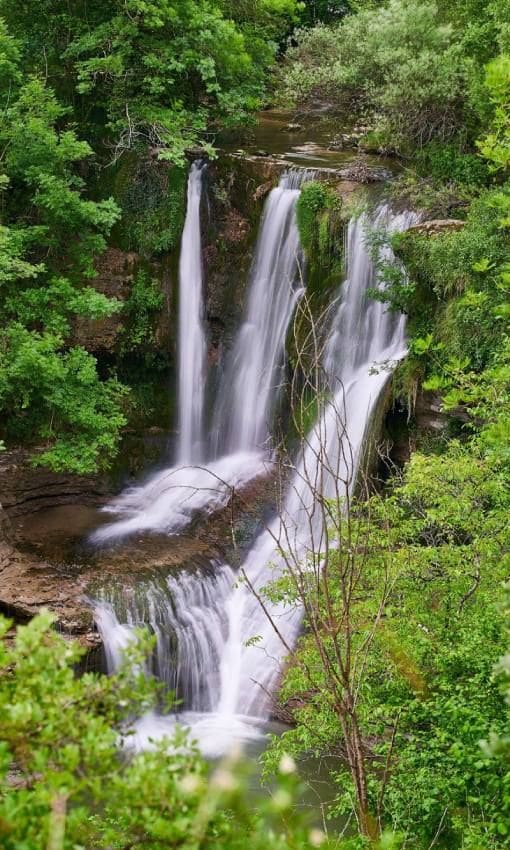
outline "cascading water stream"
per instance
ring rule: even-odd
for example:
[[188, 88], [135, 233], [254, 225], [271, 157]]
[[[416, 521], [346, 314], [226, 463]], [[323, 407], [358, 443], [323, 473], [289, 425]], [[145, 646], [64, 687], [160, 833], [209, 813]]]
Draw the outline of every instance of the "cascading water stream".
[[[376, 270], [365, 244], [366, 217], [350, 222], [347, 240], [347, 278], [342, 287], [340, 305], [332, 324], [326, 349], [324, 366], [331, 395], [308, 436], [290, 483], [281, 513], [259, 537], [241, 566], [252, 589], [240, 584], [228, 601], [229, 636], [221, 660], [221, 687], [217, 710], [220, 715], [244, 714], [266, 718], [270, 710], [270, 697], [281, 671], [280, 663], [286, 652], [285, 646], [293, 646], [299, 630], [302, 616], [301, 609], [268, 602], [264, 611], [255, 595], [282, 572], [286, 564], [278, 550], [284, 550], [291, 561], [305, 563], [308, 558], [316, 560], [323, 546], [325, 532], [323, 512], [315, 509], [315, 493], [332, 499], [345, 484], [350, 488], [355, 481], [366, 436], [376, 405], [396, 363], [406, 355], [405, 317], [390, 312], [383, 304], [367, 297], [367, 290], [377, 283]], [[372, 225], [394, 231], [404, 230], [416, 221], [416, 215], [408, 212], [394, 216], [386, 205], [378, 210]], [[254, 634], [260, 638], [256, 643], [246, 643]], [[271, 621], [276, 624], [283, 641], [276, 632]], [[391, 259], [391, 252], [386, 248], [386, 258]]]
[[122, 660], [122, 655], [137, 626], [149, 625], [156, 640], [156, 648], [150, 664], [150, 671], [166, 684], [190, 711], [212, 711], [216, 703], [219, 684], [219, 667], [220, 655], [228, 633], [228, 625], [225, 609], [225, 600], [230, 596], [235, 579], [233, 571], [226, 565], [212, 564], [207, 571], [201, 569], [140, 581], [136, 588], [110, 587], [101, 591], [95, 603], [94, 615], [105, 646], [107, 667], [110, 672], [118, 669]]
[[213, 450], [215, 454], [257, 450], [265, 446], [269, 438], [272, 415], [283, 380], [285, 345], [288, 328], [297, 303], [304, 290], [302, 282], [304, 260], [300, 242], [295, 213], [295, 207], [302, 183], [313, 176], [309, 171], [291, 171], [283, 175], [278, 187], [272, 190], [266, 202], [250, 278], [247, 310], [222, 381], [215, 412], [213, 428]]
[[106, 511], [121, 515], [120, 519], [95, 531], [90, 540], [96, 543], [115, 540], [136, 532], [148, 531], [175, 533], [184, 528], [198, 512], [213, 512], [228, 503], [233, 489], [239, 489], [256, 477], [267, 473], [269, 426], [281, 385], [288, 328], [303, 288], [301, 283], [302, 257], [295, 213], [295, 207], [302, 182], [313, 177], [313, 171], [291, 171], [283, 175], [279, 185], [271, 191], [266, 201], [249, 282], [247, 311], [226, 369], [215, 414], [209, 462], [204, 461], [203, 416], [205, 387], [205, 335], [203, 319], [202, 266], [200, 239], [200, 202], [203, 166], [194, 162], [189, 175], [187, 213], [181, 246], [180, 275], [179, 386], [179, 414], [180, 432], [177, 465], [156, 473], [146, 484], [128, 489], [106, 507]]
[[179, 361], [178, 384], [179, 412], [179, 431], [178, 460], [180, 465], [200, 462], [203, 458], [203, 420], [206, 377], [206, 334], [204, 320], [204, 306], [200, 211], [204, 165], [199, 160], [190, 167], [187, 194], [187, 212], [182, 236], [179, 269], [179, 337], [178, 341]]
[[[380, 207], [372, 223], [363, 218], [350, 222], [347, 239], [347, 278], [342, 285], [323, 360], [330, 400], [325, 402], [298, 458], [280, 516], [258, 537], [241, 566], [256, 592], [280, 574], [284, 566], [278, 547], [292, 551], [292, 557], [305, 561], [310, 554], [316, 559], [325, 531], [322, 513], [314, 510], [317, 491], [327, 497], [334, 495], [339, 481], [350, 487], [356, 478], [365, 439], [376, 405], [394, 366], [406, 353], [404, 317], [387, 311], [381, 303], [369, 298], [366, 291], [377, 283], [377, 273], [364, 241], [366, 224], [383, 226], [391, 231], [404, 230], [417, 219], [412, 212], [394, 216], [387, 206]], [[185, 598], [178, 599], [189, 633], [183, 634], [176, 622], [178, 597], [173, 593], [170, 614], [158, 618], [146, 611], [143, 622], [150, 622], [158, 637], [158, 649], [167, 639], [160, 636], [168, 628], [179, 646], [179, 651], [203, 672], [187, 694], [186, 706], [193, 711], [181, 714], [179, 720], [189, 727], [205, 753], [216, 754], [225, 750], [235, 739], [253, 737], [270, 714], [270, 695], [276, 684], [286, 650], [297, 639], [302, 615], [299, 608], [267, 603], [267, 608], [283, 639], [278, 636], [255, 595], [244, 583], [232, 589], [232, 574], [223, 566], [219, 573], [228, 577], [212, 603], [210, 576], [196, 579], [209, 586], [202, 603], [206, 616]], [[101, 602], [98, 622], [107, 650], [115, 663], [125, 644], [128, 626], [121, 624], [111, 608]], [[172, 734], [172, 720], [152, 715], [139, 721], [137, 746], [146, 746], [149, 738]], [[217, 622], [205, 645], [200, 640], [211, 609]], [[171, 670], [190, 665], [179, 661]], [[164, 676], [170, 683], [175, 672]], [[248, 640], [255, 635], [259, 636], [257, 643]], [[157, 625], [162, 618], [166, 626]]]

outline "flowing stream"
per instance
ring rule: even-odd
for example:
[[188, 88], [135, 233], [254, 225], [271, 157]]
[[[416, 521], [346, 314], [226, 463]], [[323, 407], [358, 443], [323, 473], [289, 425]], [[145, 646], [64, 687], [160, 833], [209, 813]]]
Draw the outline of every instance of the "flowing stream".
[[[317, 509], [317, 494], [340, 497], [355, 482], [374, 411], [395, 364], [406, 355], [405, 320], [366, 294], [377, 282], [377, 273], [365, 242], [367, 225], [398, 231], [406, 229], [417, 219], [413, 213], [394, 214], [383, 204], [370, 222], [365, 216], [350, 222], [346, 242], [346, 276], [331, 310], [323, 358], [324, 390], [316, 421], [299, 451], [280, 512], [253, 543], [241, 567], [251, 586], [238, 582], [230, 565], [220, 564], [142, 583], [128, 595], [106, 588], [96, 604], [95, 617], [105, 645], [108, 669], [116, 669], [135, 625], [149, 623], [158, 643], [151, 670], [176, 691], [184, 706], [177, 719], [189, 727], [205, 754], [215, 755], [225, 751], [235, 739], [251, 739], [260, 735], [271, 713], [271, 700], [287, 650], [297, 639], [302, 617], [299, 607], [268, 603], [264, 612], [256, 594], [285, 568], [281, 550], [298, 562], [318, 558], [326, 532], [323, 513]], [[301, 290], [301, 256], [294, 209], [299, 190], [298, 178], [286, 176], [268, 198], [251, 274], [247, 311], [217, 400], [212, 451], [228, 452], [207, 466], [222, 478], [228, 463], [236, 481], [260, 474], [270, 433], [269, 422], [280, 390], [286, 334]], [[169, 483], [175, 472], [168, 469], [137, 490], [129, 492], [116, 501], [116, 512], [124, 506], [131, 517], [106, 528], [176, 530], [191, 515], [183, 503], [183, 479]], [[220, 500], [222, 484], [209, 482], [212, 493], [204, 494], [204, 470], [190, 467], [185, 469], [192, 505], [208, 510]], [[132, 745], [141, 747], [170, 732], [176, 718], [152, 714], [141, 719]], [[200, 444], [202, 402], [188, 406], [195, 437], [187, 442], [187, 451]], [[201, 175], [198, 166], [190, 175], [187, 227], [200, 227], [191, 183]], [[200, 297], [186, 307], [187, 318], [200, 316]], [[190, 352], [180, 358], [193, 377], [198, 375]], [[181, 289], [186, 283], [182, 268], [199, 269], [201, 264], [181, 259]], [[192, 251], [197, 243], [183, 237], [182, 251]], [[142, 490], [145, 507], [136, 506]]]

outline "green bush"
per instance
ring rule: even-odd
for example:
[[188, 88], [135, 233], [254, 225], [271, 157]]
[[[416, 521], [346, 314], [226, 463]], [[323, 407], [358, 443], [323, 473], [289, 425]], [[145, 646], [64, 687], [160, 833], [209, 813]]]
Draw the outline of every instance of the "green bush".
[[458, 183], [471, 187], [483, 186], [488, 182], [489, 174], [488, 167], [480, 157], [474, 154], [462, 152], [459, 148], [452, 144], [431, 143], [418, 152], [416, 158], [416, 164], [419, 173], [433, 178], [438, 181]]
[[43, 612], [27, 625], [18, 627], [14, 642], [6, 640], [10, 622], [0, 617], [0, 703], [1, 725], [0, 760], [0, 842], [3, 850], [77, 850], [80, 846], [92, 850], [125, 850], [144, 847], [148, 850], [302, 850], [329, 846], [323, 832], [309, 827], [294, 807], [299, 780], [291, 758], [282, 760], [275, 790], [254, 800], [247, 792], [243, 766], [232, 757], [212, 768], [203, 761], [185, 732], [176, 725], [174, 737], [141, 754], [119, 753], [120, 742], [128, 743], [134, 715], [153, 709], [161, 696], [154, 680], [146, 679], [140, 671], [152, 641], [139, 632], [138, 643], [127, 650], [124, 667], [111, 678], [92, 673], [76, 676], [74, 667], [84, 654], [77, 645], [65, 641], [51, 629], [52, 617]]
[[170, 251], [178, 247], [185, 216], [187, 173], [185, 169], [147, 161], [140, 151], [136, 157], [127, 157], [118, 170], [114, 183], [114, 191], [116, 199], [122, 210], [122, 219], [117, 228], [118, 240], [125, 249], [137, 251], [144, 257]]
[[155, 323], [164, 303], [164, 296], [159, 282], [155, 279], [151, 279], [146, 271], [139, 270], [136, 275], [128, 298], [124, 305], [124, 311], [126, 318], [126, 324], [123, 332], [121, 344], [121, 352], [124, 356], [129, 353], [145, 352], [149, 351], [154, 347], [155, 339]]
[[0, 143], [3, 152], [0, 185], [2, 197], [0, 228], [0, 431], [3, 439], [38, 444], [37, 462], [79, 472], [91, 472], [108, 465], [116, 452], [120, 430], [125, 421], [121, 406], [126, 390], [114, 379], [101, 381], [94, 358], [82, 349], [70, 345], [75, 317], [102, 318], [119, 311], [121, 304], [95, 291], [89, 281], [95, 276], [94, 259], [106, 248], [106, 239], [120, 212], [111, 198], [96, 202], [87, 197], [82, 173], [93, 152], [87, 142], [79, 140], [68, 120], [68, 112], [57, 100], [52, 90], [38, 79], [28, 78], [24, 83], [18, 64], [20, 54], [0, 21], [0, 52], [13, 61], [2, 61], [2, 73], [9, 78], [0, 93], [3, 120], [0, 129]]
[[320, 270], [322, 278], [324, 284], [332, 273], [341, 269], [343, 261], [343, 231], [345, 223], [342, 211], [342, 198], [330, 187], [326, 183], [312, 181], [304, 184], [296, 205], [296, 217], [302, 245], [312, 269], [312, 274]]
[[[331, 811], [346, 818], [353, 812], [354, 788], [342, 757], [346, 733], [339, 719], [338, 699], [347, 693], [347, 675], [356, 681], [355, 721], [359, 724], [366, 751], [370, 807], [380, 826], [400, 834], [404, 846], [427, 850], [432, 842], [440, 848], [504, 848], [507, 840], [501, 825], [510, 818], [507, 766], [490, 759], [480, 748], [480, 740], [508, 730], [508, 715], [501, 695], [492, 678], [492, 667], [507, 644], [501, 607], [501, 585], [509, 566], [510, 534], [507, 519], [510, 497], [507, 474], [496, 456], [481, 453], [477, 438], [467, 446], [454, 441], [439, 455], [414, 454], [402, 478], [397, 477], [385, 491], [362, 504], [352, 503], [347, 520], [331, 532], [335, 550], [327, 553], [327, 577], [309, 593], [305, 629], [284, 675], [281, 698], [291, 710], [295, 725], [274, 740], [265, 761], [270, 772], [283, 753], [339, 754], [338, 763], [330, 770], [338, 791]], [[295, 598], [295, 583], [290, 574], [265, 590], [271, 598]], [[350, 570], [356, 575], [354, 596], [348, 601], [341, 594], [341, 574]], [[330, 625], [322, 635], [320, 652], [314, 632], [322, 622]], [[346, 657], [354, 659], [346, 673]]]
[[375, 7], [370, 4], [331, 28], [320, 25], [311, 30], [301, 30], [294, 36], [298, 43], [288, 51], [283, 73], [281, 90], [284, 100], [303, 106], [318, 100], [343, 113], [346, 120], [368, 121], [386, 143], [403, 151], [424, 146], [433, 140], [448, 141], [456, 135], [464, 123], [470, 127], [477, 118], [468, 98], [470, 67], [453, 26], [440, 21], [437, 5], [433, 2], [422, 3], [415, 0], [391, 0]]

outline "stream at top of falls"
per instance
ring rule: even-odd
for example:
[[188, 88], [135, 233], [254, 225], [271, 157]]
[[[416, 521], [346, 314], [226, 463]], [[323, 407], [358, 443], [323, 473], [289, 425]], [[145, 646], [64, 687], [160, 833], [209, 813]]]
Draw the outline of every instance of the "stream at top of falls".
[[[204, 567], [141, 579], [134, 592], [111, 584], [97, 590], [95, 617], [104, 645], [108, 671], [117, 669], [135, 627], [146, 624], [155, 636], [156, 649], [147, 667], [177, 695], [181, 708], [173, 715], [148, 714], [137, 722], [129, 745], [140, 749], [173, 732], [176, 722], [188, 727], [204, 754], [215, 758], [235, 743], [260, 741], [266, 731], [283, 662], [300, 631], [302, 612], [299, 607], [259, 600], [262, 588], [283, 573], [286, 558], [320, 567], [320, 553], [326, 533], [324, 512], [318, 509], [317, 497], [342, 496], [353, 487], [376, 406], [396, 364], [406, 355], [405, 319], [366, 294], [377, 282], [377, 272], [366, 244], [366, 226], [401, 231], [417, 221], [414, 213], [395, 214], [384, 204], [369, 219], [365, 214], [349, 223], [346, 239], [346, 272], [327, 314], [321, 368], [322, 384], [316, 420], [291, 465], [278, 514], [271, 518], [244, 555], [240, 569], [219, 559]], [[306, 277], [294, 210], [302, 182], [312, 176], [306, 171], [286, 172], [266, 200], [249, 280], [246, 310], [219, 386], [209, 436], [204, 425], [204, 401], [207, 380], [203, 280], [200, 246], [200, 203], [207, 166], [197, 162], [190, 169], [186, 220], [181, 244], [179, 334], [179, 442], [176, 464], [153, 475], [145, 484], [125, 491], [106, 508], [117, 519], [95, 531], [92, 541], [103, 546], [142, 531], [174, 535], [186, 527], [197, 513], [213, 513], [228, 503], [232, 492], [267, 474], [272, 464], [271, 422], [285, 377], [285, 343]]]

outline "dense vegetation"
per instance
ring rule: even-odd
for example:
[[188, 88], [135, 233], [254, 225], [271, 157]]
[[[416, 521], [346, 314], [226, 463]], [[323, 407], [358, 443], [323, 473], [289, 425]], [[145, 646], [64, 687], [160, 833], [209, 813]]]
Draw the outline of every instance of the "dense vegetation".
[[[85, 674], [77, 679], [73, 667], [82, 654], [78, 647], [69, 645], [51, 629], [51, 616], [43, 613], [28, 625], [18, 629], [15, 646], [0, 645], [2, 739], [0, 745], [0, 839], [3, 850], [62, 850], [66, 848], [148, 848], [152, 850], [212, 848], [298, 850], [319, 846], [323, 837], [321, 831], [308, 827], [291, 809], [299, 785], [292, 759], [283, 759], [278, 769], [279, 781], [272, 798], [261, 796], [255, 809], [245, 792], [246, 779], [234, 756], [210, 771], [181, 730], [169, 751], [162, 746], [127, 759], [119, 757], [118, 740], [125, 735], [134, 711], [144, 711], [155, 705], [158, 695], [153, 680], [144, 679], [140, 671], [149, 644], [146, 637], [127, 654], [125, 668], [112, 677]], [[9, 628], [4, 618], [0, 622], [2, 639]], [[8, 772], [14, 760], [16, 772]]]
[[[426, 217], [455, 217], [464, 223], [432, 235], [415, 230], [391, 240], [401, 266], [388, 266], [380, 257], [387, 233], [369, 233], [384, 285], [371, 295], [408, 314], [410, 353], [393, 382], [396, 402], [412, 416], [415, 399], [425, 390], [442, 406], [445, 428], [433, 438], [416, 433], [417, 451], [380, 491], [365, 493], [332, 523], [337, 543], [327, 552], [327, 568], [314, 586], [292, 572], [266, 593], [306, 603], [306, 627], [284, 677], [281, 700], [292, 709], [293, 728], [274, 741], [264, 760], [269, 777], [280, 771], [283, 784], [254, 816], [231, 769], [210, 777], [194, 750], [158, 751], [120, 762], [115, 744], [132, 712], [157, 698], [132, 664], [114, 679], [72, 674], [77, 654], [53, 634], [45, 617], [19, 630], [15, 648], [5, 645], [1, 655], [2, 791], [0, 835], [6, 848], [248, 847], [295, 848], [324, 845], [327, 838], [290, 817], [294, 778], [290, 756], [333, 754], [337, 796], [331, 814], [345, 816], [347, 834], [330, 846], [492, 849], [510, 846], [508, 598], [510, 531], [510, 8], [507, 0], [312, 2], [299, 9], [289, 0], [234, 4], [202, 0], [51, 3], [0, 1], [1, 155], [0, 164], [0, 435], [6, 442], [38, 445], [38, 460], [61, 470], [92, 471], [111, 462], [126, 417], [128, 389], [72, 340], [75, 318], [108, 316], [121, 306], [93, 290], [94, 262], [121, 221], [125, 243], [145, 256], [175, 245], [181, 224], [185, 149], [198, 144], [210, 151], [216, 130], [240, 123], [264, 100], [270, 66], [280, 50], [274, 97], [310, 116], [325, 110], [337, 120], [339, 132], [355, 124], [361, 148], [399, 155], [406, 168], [391, 188], [395, 203], [414, 206]], [[339, 203], [330, 189], [310, 183], [297, 212], [314, 279], [337, 274], [342, 258]], [[125, 355], [149, 345], [161, 295], [147, 270], [141, 269], [126, 307]], [[146, 166], [153, 157], [171, 164], [163, 191]], [[115, 200], [97, 188], [116, 183]], [[100, 179], [109, 164], [116, 180]], [[13, 761], [19, 774], [7, 774]]]
[[[461, 218], [433, 235], [418, 229], [390, 240], [402, 265], [387, 264], [380, 254], [388, 235], [373, 231], [367, 234], [381, 272], [381, 285], [371, 296], [408, 315], [410, 354], [394, 381], [395, 400], [412, 415], [417, 396], [425, 391], [444, 411], [444, 429], [432, 439], [417, 434], [418, 445], [407, 466], [377, 493], [349, 506], [347, 517], [333, 524], [332, 533], [340, 545], [327, 556], [319, 588], [312, 588], [293, 570], [270, 592], [307, 601], [307, 628], [286, 676], [281, 696], [293, 709], [294, 728], [275, 741], [265, 760], [269, 771], [282, 751], [332, 753], [344, 760], [345, 769], [337, 771], [337, 812], [357, 813], [358, 827], [369, 839], [390, 828], [398, 845], [415, 848], [442, 847], [485, 848], [509, 845], [510, 826], [508, 761], [504, 757], [509, 712], [497, 681], [507, 668], [507, 660], [494, 668], [508, 641], [504, 587], [509, 571], [510, 350], [509, 346], [510, 234], [510, 79], [509, 6], [502, 3], [420, 3], [392, 0], [386, 4], [360, 4], [361, 9], [338, 23], [298, 31], [281, 67], [280, 97], [311, 113], [324, 104], [337, 113], [339, 128], [354, 116], [361, 149], [395, 151], [405, 158], [406, 171], [391, 189], [396, 202], [422, 210], [423, 218]], [[302, 195], [301, 228], [307, 241], [316, 190], [310, 185]], [[317, 235], [312, 256], [321, 254]]]
[[[145, 254], [175, 246], [182, 225], [183, 177], [184, 150], [198, 144], [209, 151], [217, 129], [240, 123], [260, 104], [278, 42], [293, 20], [294, 0], [274, 0], [230, 9], [229, 4], [202, 2], [83, 2], [20, 3], [1, 0], [0, 9], [1, 206], [0, 331], [0, 399], [1, 437], [8, 443], [22, 441], [40, 446], [36, 461], [60, 469], [88, 472], [109, 465], [116, 452], [121, 427], [125, 424], [126, 390], [113, 375], [99, 375], [94, 357], [72, 342], [76, 318], [100, 318], [118, 311], [122, 305], [97, 293], [89, 284], [95, 275], [94, 259], [105, 249], [109, 234], [122, 212], [128, 246]], [[174, 165], [169, 193], [146, 185], [155, 179], [149, 165], [154, 159]], [[119, 158], [123, 157], [116, 187], [120, 206], [100, 188], [116, 182], [109, 176]], [[125, 168], [130, 191], [123, 189]]]

